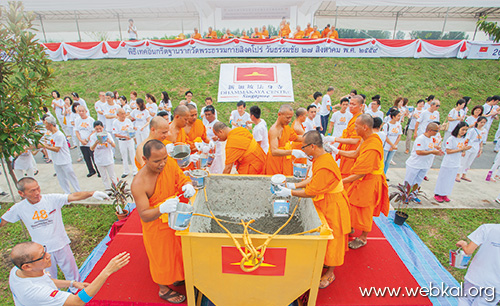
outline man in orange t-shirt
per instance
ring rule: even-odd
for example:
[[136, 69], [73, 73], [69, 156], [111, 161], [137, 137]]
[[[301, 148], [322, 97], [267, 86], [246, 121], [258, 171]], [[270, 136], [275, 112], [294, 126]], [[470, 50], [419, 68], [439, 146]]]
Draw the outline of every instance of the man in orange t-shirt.
[[[373, 216], [379, 216], [381, 212], [387, 216], [389, 208], [388, 188], [384, 172], [383, 157], [383, 147], [382, 142], [379, 136], [373, 132], [373, 118], [367, 114], [363, 114], [358, 116], [355, 122], [356, 133], [363, 139], [359, 149], [359, 153], [350, 171], [349, 175], [343, 179], [344, 186], [346, 186], [350, 204], [351, 222], [352, 227], [362, 231], [362, 234], [349, 243], [349, 247], [353, 249], [357, 249], [366, 245], [368, 233], [372, 230]], [[352, 152], [347, 152], [339, 151], [338, 154], [342, 156], [351, 157]]]
[[205, 37], [207, 39], [216, 39], [218, 38], [217, 35], [216, 31], [213, 30], [211, 26], [210, 28], [209, 26], [207, 34]]
[[318, 131], [313, 130], [308, 132], [304, 135], [303, 146], [302, 150], [309, 156], [313, 157], [312, 173], [312, 177], [298, 183], [288, 183], [287, 188], [283, 188], [276, 194], [283, 197], [294, 196], [301, 197], [312, 198], [316, 209], [324, 215], [328, 225], [332, 229], [333, 239], [328, 241], [324, 264], [327, 268], [326, 272], [321, 276], [320, 289], [326, 288], [335, 280], [334, 267], [344, 264], [344, 256], [347, 249], [348, 234], [351, 232], [351, 225], [349, 209], [349, 203], [346, 191], [344, 189], [340, 172], [338, 167], [330, 154], [326, 153], [323, 147], [322, 137]]
[[289, 125], [293, 116], [293, 110], [291, 106], [285, 104], [280, 107], [277, 120], [271, 127], [268, 132], [269, 142], [269, 150], [266, 162], [266, 174], [270, 175], [279, 174], [283, 174], [287, 176], [292, 176], [293, 174], [292, 155], [298, 158], [307, 158], [307, 157], [302, 150], [292, 149], [291, 141], [302, 141], [302, 136], [298, 136], [295, 132]]
[[327, 25], [321, 33], [321, 37], [323, 38], [327, 38], [329, 33], [330, 33], [330, 24], [327, 24]]
[[236, 165], [236, 168], [239, 174], [263, 174], [265, 169], [266, 155], [260, 146], [255, 140], [250, 132], [245, 128], [241, 127], [237, 127], [231, 130], [227, 125], [222, 122], [215, 123], [213, 128], [214, 134], [218, 137], [219, 141], [226, 141], [225, 149], [226, 153], [225, 167], [223, 173], [226, 174], [230, 174], [233, 166]]
[[202, 35], [199, 33], [198, 28], [194, 28], [194, 33], [191, 37], [191, 38], [196, 39], [202, 39]]
[[169, 285], [177, 286], [177, 283], [184, 280], [184, 276], [182, 256], [181, 237], [175, 235], [175, 230], [171, 229], [168, 224], [167, 214], [175, 211], [179, 202], [179, 195], [189, 198], [196, 194], [189, 178], [185, 176], [175, 161], [168, 155], [164, 144], [157, 140], [149, 140], [143, 147], [143, 159], [145, 165], [134, 178], [131, 185], [131, 191], [135, 201], [137, 211], [141, 219], [143, 240], [149, 262], [150, 273], [154, 282], [159, 285], [159, 297], [171, 303], [182, 303], [186, 297], [170, 288]]
[[169, 124], [167, 120], [159, 116], [155, 116], [151, 121], [149, 126], [150, 130], [149, 136], [142, 143], [138, 144], [136, 151], [135, 158], [135, 163], [139, 171], [144, 165], [143, 154], [143, 147], [146, 142], [150, 140], [155, 139], [163, 142], [166, 140], [169, 130]]

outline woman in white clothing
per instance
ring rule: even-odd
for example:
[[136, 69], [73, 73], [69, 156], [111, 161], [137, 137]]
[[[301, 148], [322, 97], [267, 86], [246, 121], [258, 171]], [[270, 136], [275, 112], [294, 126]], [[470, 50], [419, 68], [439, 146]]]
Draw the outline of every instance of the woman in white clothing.
[[[474, 126], [477, 120], [483, 113], [483, 106], [479, 105], [478, 105], [474, 107], [471, 112], [471, 116], [467, 116], [465, 121], [470, 127]], [[483, 144], [485, 140], [486, 141], [485, 139], [483, 142]]]
[[164, 90], [161, 94], [161, 100], [158, 107], [158, 111], [166, 111], [168, 114], [168, 121], [171, 121], [171, 115], [172, 103], [167, 92], [165, 91]]
[[64, 125], [64, 103], [63, 99], [60, 98], [60, 93], [55, 90], [51, 92], [54, 99], [52, 101], [52, 107], [53, 107], [60, 126], [63, 127]]
[[71, 107], [73, 103], [73, 101], [69, 96], [65, 96], [67, 97], [64, 97], [64, 112], [63, 110], [64, 117], [63, 121], [64, 127], [63, 125], [63, 130], [66, 135], [66, 137], [71, 137], [72, 133], [72, 127], [70, 123], [71, 111]]
[[[94, 122], [94, 131], [90, 137], [90, 150], [94, 151], [94, 156], [95, 162], [101, 176], [104, 185], [106, 189], [110, 189], [112, 183], [116, 184], [118, 181], [115, 174], [114, 166], [113, 153], [113, 148], [116, 146], [110, 133], [104, 130], [103, 123], [98, 120]], [[97, 135], [103, 132], [107, 134], [106, 139], [102, 142], [98, 139]]]
[[149, 123], [151, 119], [150, 113], [146, 108], [144, 101], [140, 97], [136, 101], [138, 108], [132, 111], [130, 115], [131, 119], [134, 123], [134, 126], [137, 130], [136, 135], [136, 139], [137, 145], [141, 144], [149, 135]]
[[398, 147], [397, 147], [400, 140], [401, 139], [402, 129], [400, 121], [402, 115], [398, 109], [392, 109], [389, 115], [391, 119], [387, 123], [383, 125], [382, 130], [386, 135], [385, 143], [383, 143], [384, 155], [384, 173], [386, 174], [390, 164], [390, 162], [397, 151]]
[[460, 169], [457, 175], [456, 180], [458, 183], [462, 180], [469, 182], [472, 180], [466, 177], [466, 173], [470, 168], [476, 157], [480, 157], [483, 151], [483, 146], [484, 140], [487, 136], [487, 130], [484, 128], [487, 122], [487, 117], [479, 117], [476, 122], [474, 126], [469, 127], [465, 138], [466, 140], [466, 144], [468, 144], [472, 147], [470, 150], [466, 151], [465, 156], [462, 156], [460, 162]]
[[472, 148], [466, 142], [465, 136], [467, 132], [468, 127], [465, 122], [459, 122], [452, 132], [450, 137], [446, 141], [445, 150], [446, 148], [446, 154], [443, 158], [438, 176], [434, 193], [435, 193], [434, 198], [438, 203], [449, 202], [450, 200], [447, 196], [451, 194], [455, 181], [456, 176], [460, 168], [460, 157], [465, 155], [466, 151]]
[[456, 106], [449, 113], [447, 119], [449, 123], [449, 125], [448, 129], [445, 133], [444, 138], [445, 140], [449, 138], [451, 134], [451, 133], [458, 124], [460, 121], [464, 121], [465, 119], [465, 113], [464, 109], [466, 101], [462, 99], [460, 99], [456, 102]]
[[412, 138], [414, 134], [415, 128], [416, 123], [421, 114], [424, 110], [423, 108], [425, 103], [425, 100], [421, 99], [417, 102], [416, 108], [410, 113], [409, 118], [409, 123], [408, 129], [406, 135], [406, 149], [405, 154], [409, 154], [410, 146], [411, 146]]
[[69, 121], [69, 128], [71, 132], [71, 137], [73, 145], [70, 149], [73, 149], [78, 147], [77, 153], [78, 151], [78, 157], [77, 162], [81, 162], [83, 160], [83, 156], [81, 151], [80, 148], [80, 143], [76, 135], [76, 128], [75, 123], [76, 119], [80, 117], [77, 112], [77, 107], [81, 104], [77, 102], [74, 102], [71, 107], [71, 113]]
[[148, 93], [147, 95], [146, 93], [146, 108], [147, 108], [149, 112], [151, 117], [157, 116], [156, 115], [158, 111], [158, 106], [156, 103], [156, 99], [153, 95]]

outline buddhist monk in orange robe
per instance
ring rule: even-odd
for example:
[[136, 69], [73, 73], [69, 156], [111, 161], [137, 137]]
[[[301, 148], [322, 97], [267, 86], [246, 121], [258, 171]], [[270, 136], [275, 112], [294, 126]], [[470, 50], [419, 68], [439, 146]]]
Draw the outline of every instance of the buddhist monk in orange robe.
[[181, 238], [175, 235], [175, 231], [168, 226], [168, 213], [174, 211], [179, 200], [176, 196], [181, 195], [188, 197], [193, 196], [195, 192], [188, 177], [186, 177], [177, 164], [175, 160], [168, 156], [166, 149], [163, 143], [157, 140], [150, 140], [144, 146], [143, 158], [145, 165], [134, 178], [131, 185], [131, 189], [141, 221], [144, 244], [149, 261], [150, 271], [153, 281], [159, 285], [159, 293], [160, 297], [172, 303], [178, 303], [186, 300], [184, 296], [172, 290], [168, 286], [184, 279], [181, 243]]
[[231, 130], [227, 125], [222, 122], [215, 123], [213, 128], [214, 134], [218, 137], [219, 141], [226, 141], [226, 145], [225, 150], [226, 152], [225, 167], [223, 171], [224, 174], [230, 174], [234, 164], [236, 168], [239, 174], [263, 174], [265, 169], [266, 155], [260, 146], [255, 140], [250, 132], [245, 128], [241, 127], [237, 127]]
[[155, 139], [163, 142], [166, 140], [169, 130], [169, 124], [167, 120], [162, 117], [156, 116], [151, 120], [149, 128], [150, 128], [150, 132], [148, 137], [142, 143], [138, 144], [134, 161], [139, 171], [143, 167], [144, 163], [143, 156], [143, 147], [146, 142], [150, 140]]
[[208, 143], [209, 141], [206, 131], [206, 127], [200, 119], [197, 119], [198, 115], [196, 107], [191, 104], [187, 105], [190, 113], [189, 118], [187, 124], [184, 128], [184, 130], [187, 135], [187, 140], [190, 144], [191, 150], [192, 152], [196, 152], [196, 148], [194, 144], [196, 142], [203, 142]]
[[[292, 123], [292, 127], [295, 133], [299, 136], [300, 136], [304, 135], [305, 131], [304, 123], [307, 117], [307, 110], [304, 108], [298, 108], [296, 112], [295, 111], [296, 118], [294, 122]], [[302, 142], [300, 141], [293, 141], [292, 144], [292, 149], [296, 149], [300, 150], [302, 146]], [[304, 164], [307, 163], [307, 159], [304, 158], [298, 159], [292, 157], [292, 162], [295, 163], [300, 163]]]
[[256, 28], [255, 26], [254, 31], [251, 35], [250, 37], [253, 38], [260, 38], [258, 39], [262, 38], [262, 34], [259, 31], [257, 27]]
[[249, 37], [244, 29], [242, 32], [242, 36], [241, 34], [240, 38], [248, 39]]
[[294, 35], [294, 39], [300, 39], [304, 38], [304, 31], [302, 31], [300, 26], [297, 26], [296, 29], [296, 33]]
[[289, 36], [291, 32], [290, 26], [290, 22], [287, 22], [284, 26], [282, 30], [281, 31], [281, 37], [285, 38], [289, 38]]
[[332, 27], [332, 29], [328, 36], [329, 38], [333, 39], [337, 39], [339, 38], [338, 33], [335, 28], [336, 27]]
[[213, 30], [211, 26], [210, 28], [209, 26], [207, 34], [205, 37], [207, 39], [216, 39], [218, 38], [217, 35], [216, 31]]
[[[355, 126], [355, 122], [357, 118], [362, 112], [364, 105], [362, 96], [356, 95], [351, 98], [349, 104], [349, 110], [353, 115], [346, 128], [343, 132], [341, 138], [336, 138], [334, 141], [340, 143], [339, 150], [346, 151], [354, 151], [358, 148], [361, 141], [361, 137], [356, 134]], [[343, 178], [347, 177], [350, 173], [351, 168], [354, 165], [355, 159], [342, 157], [344, 156], [337, 155], [337, 159], [341, 158], [340, 159], [340, 170]]]
[[[372, 216], [379, 216], [381, 212], [387, 216], [389, 208], [388, 188], [384, 172], [383, 159], [383, 147], [382, 142], [379, 136], [373, 132], [373, 118], [367, 114], [362, 114], [356, 119], [355, 126], [357, 134], [362, 137], [363, 141], [360, 147], [358, 155], [348, 177], [344, 178], [343, 182], [346, 187], [351, 207], [351, 224], [354, 229], [362, 230], [362, 234], [349, 243], [350, 248], [356, 249], [366, 245], [368, 233], [372, 230]], [[354, 153], [338, 151], [340, 155], [348, 156]]]
[[265, 39], [269, 38], [269, 33], [267, 29], [266, 30], [266, 26], [262, 26], [261, 35], [262, 38]]
[[198, 32], [198, 28], [194, 28], [194, 33], [191, 37], [191, 38], [196, 39], [202, 39], [202, 35]]
[[308, 23], [306, 28], [304, 30], [304, 38], [310, 38], [310, 35], [313, 31], [314, 30], [312, 26], [311, 28], [311, 23]]
[[329, 33], [330, 33], [330, 24], [327, 24], [327, 26], [325, 28], [321, 33], [321, 37], [323, 38], [327, 38]]
[[334, 268], [344, 263], [344, 256], [347, 249], [348, 234], [351, 232], [351, 225], [349, 209], [349, 203], [346, 191], [344, 189], [340, 172], [338, 167], [330, 154], [325, 152], [321, 136], [318, 131], [313, 130], [308, 132], [304, 135], [304, 147], [303, 151], [308, 155], [313, 157], [312, 173], [312, 177], [298, 183], [292, 184], [287, 184], [288, 190], [284, 190], [279, 196], [287, 196], [290, 194], [294, 196], [313, 198], [313, 202], [317, 210], [322, 212], [330, 228], [332, 229], [333, 239], [328, 241], [324, 264], [327, 268], [321, 279], [320, 288], [326, 288], [335, 279]]
[[317, 30], [317, 26], [314, 26], [313, 31], [311, 33], [310, 38], [313, 39], [317, 39], [321, 38], [321, 33]]
[[267, 155], [266, 165], [266, 169], [265, 173], [269, 175], [279, 174], [283, 174], [287, 176], [293, 176], [292, 153], [295, 157], [302, 158], [306, 156], [297, 156], [301, 150], [293, 150], [292, 147], [291, 142], [296, 140], [302, 142], [302, 136], [298, 136], [295, 132], [289, 125], [293, 116], [293, 108], [289, 105], [281, 105], [276, 122], [272, 125], [268, 132], [269, 144], [269, 151]]

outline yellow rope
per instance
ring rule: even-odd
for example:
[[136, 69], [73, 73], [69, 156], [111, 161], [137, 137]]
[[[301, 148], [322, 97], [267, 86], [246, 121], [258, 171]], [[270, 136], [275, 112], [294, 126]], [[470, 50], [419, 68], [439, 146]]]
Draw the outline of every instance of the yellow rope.
[[[257, 230], [250, 226], [255, 220], [237, 222], [220, 219], [215, 216], [208, 203], [206, 188], [203, 188], [205, 200], [205, 202], [210, 213], [210, 215], [195, 213], [192, 215], [210, 218], [216, 221], [219, 226], [228, 234], [233, 241], [236, 247], [242, 256], [240, 267], [244, 272], [250, 272], [254, 271], [260, 267], [264, 260], [264, 255], [268, 246], [271, 241], [283, 228], [289, 224], [295, 214], [301, 199], [300, 197], [296, 205], [287, 221], [277, 230], [272, 235]], [[222, 222], [234, 224], [238, 224], [243, 226], [243, 233], [242, 237], [244, 246], [244, 251], [241, 245], [233, 235], [222, 223]], [[262, 235], [268, 236], [264, 243], [256, 248], [253, 244], [249, 230], [250, 229]], [[301, 235], [309, 233], [320, 232], [322, 226], [300, 233], [292, 234], [294, 236]], [[248, 268], [244, 265], [249, 261], [252, 267]]]

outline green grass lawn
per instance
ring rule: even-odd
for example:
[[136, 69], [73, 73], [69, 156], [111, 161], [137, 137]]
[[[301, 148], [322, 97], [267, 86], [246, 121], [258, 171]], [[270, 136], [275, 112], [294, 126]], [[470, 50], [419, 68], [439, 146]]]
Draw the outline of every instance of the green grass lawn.
[[[478, 104], [482, 105], [488, 96], [499, 94], [500, 62], [496, 60], [484, 60], [387, 58], [375, 59], [347, 58], [312, 58], [224, 59], [203, 59], [109, 60], [79, 60], [64, 62], [54, 62], [52, 66], [55, 72], [53, 87], [64, 96], [76, 91], [88, 102], [92, 103], [98, 100], [98, 92], [115, 90], [129, 98], [129, 92], [135, 89], [143, 99], [146, 93], [152, 93], [159, 101], [161, 91], [167, 91], [175, 107], [183, 99], [185, 91], [190, 90], [194, 93], [193, 101], [203, 106], [205, 97], [210, 96], [217, 102], [217, 95], [220, 63], [289, 63], [291, 67], [295, 100], [293, 107], [305, 107], [313, 101], [312, 95], [317, 91], [325, 93], [328, 86], [335, 86], [335, 100], [355, 89], [366, 95], [369, 99], [376, 94], [382, 95], [382, 110], [387, 111], [397, 96], [409, 97], [410, 105], [415, 105], [417, 100], [432, 94], [442, 101], [441, 113], [442, 121], [459, 98], [466, 96], [473, 97], [469, 109]], [[247, 109], [252, 105], [259, 105], [262, 109], [262, 116], [268, 123], [275, 121], [280, 103], [247, 103]], [[231, 110], [237, 109], [235, 103], [216, 103], [220, 120], [227, 123]], [[490, 139], [494, 134], [498, 124], [495, 123], [490, 131]]]

